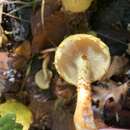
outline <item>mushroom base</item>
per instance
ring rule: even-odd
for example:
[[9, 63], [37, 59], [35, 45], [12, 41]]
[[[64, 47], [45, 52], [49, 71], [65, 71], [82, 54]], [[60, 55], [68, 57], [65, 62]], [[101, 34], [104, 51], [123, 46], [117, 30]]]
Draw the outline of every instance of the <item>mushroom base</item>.
[[82, 79], [77, 83], [77, 103], [75, 112], [74, 117], [74, 122], [76, 130], [97, 130], [94, 120], [93, 112], [92, 108], [91, 99], [91, 89], [90, 82], [87, 82]]

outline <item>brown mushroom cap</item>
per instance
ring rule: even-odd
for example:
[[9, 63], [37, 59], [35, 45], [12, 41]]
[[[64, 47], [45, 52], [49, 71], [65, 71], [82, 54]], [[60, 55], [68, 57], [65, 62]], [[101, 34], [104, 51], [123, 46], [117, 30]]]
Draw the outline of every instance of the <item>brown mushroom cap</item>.
[[76, 85], [78, 78], [78, 72], [80, 65], [81, 63], [82, 65], [81, 58], [83, 55], [87, 56], [87, 59], [89, 63], [90, 67], [89, 68], [91, 73], [91, 77], [90, 81], [92, 82], [101, 79], [106, 72], [110, 64], [110, 57], [109, 48], [98, 38], [97, 38], [94, 36], [86, 34], [76, 34], [68, 37], [64, 40], [62, 42], [59, 46], [56, 51], [55, 58], [55, 66], [58, 72], [65, 80], [71, 84]]

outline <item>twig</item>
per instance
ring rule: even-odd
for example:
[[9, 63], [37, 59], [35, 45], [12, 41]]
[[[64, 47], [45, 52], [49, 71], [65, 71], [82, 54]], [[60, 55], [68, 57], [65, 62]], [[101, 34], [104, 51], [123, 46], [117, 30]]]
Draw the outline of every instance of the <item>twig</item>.
[[20, 18], [19, 18], [16, 16], [3, 12], [2, 13], [2, 14], [8, 16], [17, 20], [24, 21], [22, 22], [30, 23], [30, 21]]
[[29, 2], [19, 1], [12, 1], [4, 0], [0, 0], [0, 4], [26, 4], [31, 3], [33, 2]]
[[56, 51], [56, 48], [48, 48], [50, 49], [46, 49], [41, 52], [41, 54], [43, 54]]
[[21, 90], [22, 91], [24, 89], [26, 81], [31, 71], [32, 64], [32, 60], [31, 60], [28, 65], [27, 68], [27, 70], [26, 70], [24, 78], [22, 83], [20, 91]]
[[39, 59], [43, 59], [47, 54], [48, 56], [48, 52], [49, 53], [56, 51], [57, 48], [48, 48], [50, 49], [46, 49], [42, 51], [41, 52], [42, 56], [39, 56]]
[[1, 2], [0, 7], [0, 25], [2, 22], [2, 18], [3, 8], [3, 4]]
[[41, 27], [44, 27], [44, 10], [45, 4], [45, 0], [42, 0], [41, 11], [41, 22], [43, 26]]
[[4, 30], [4, 33], [7, 35], [12, 35], [14, 31], [10, 31]]
[[30, 4], [26, 4], [13, 10], [7, 13], [12, 14], [22, 9], [30, 6]]

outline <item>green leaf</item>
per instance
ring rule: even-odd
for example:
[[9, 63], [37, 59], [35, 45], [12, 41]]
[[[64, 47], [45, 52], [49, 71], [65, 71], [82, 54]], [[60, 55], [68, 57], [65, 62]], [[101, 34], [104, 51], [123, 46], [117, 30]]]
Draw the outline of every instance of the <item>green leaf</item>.
[[0, 130], [22, 130], [23, 128], [23, 126], [21, 124], [17, 123], [16, 122], [16, 115], [13, 113], [9, 113], [5, 115], [0, 118]]
[[[16, 122], [18, 122], [19, 123], [22, 124], [23, 127], [22, 130], [28, 130], [29, 128], [31, 123], [32, 123], [32, 114], [31, 111], [28, 109], [28, 107], [26, 107], [25, 105], [15, 100], [7, 100], [5, 103], [0, 104], [0, 115], [1, 115], [1, 117], [5, 116], [6, 114], [8, 114], [8, 113], [15, 113], [16, 114]], [[7, 129], [7, 130], [12, 130], [11, 128], [12, 127], [7, 125], [5, 127], [3, 127], [3, 129], [0, 129], [0, 130], [6, 130], [6, 127], [10, 127], [10, 129]], [[5, 124], [8, 121], [5, 121], [4, 119], [2, 124]], [[21, 129], [13, 129], [13, 130], [21, 130]], [[14, 120], [15, 120], [15, 117]], [[4, 121], [5, 121], [5, 122]], [[17, 126], [17, 125], [16, 125]]]

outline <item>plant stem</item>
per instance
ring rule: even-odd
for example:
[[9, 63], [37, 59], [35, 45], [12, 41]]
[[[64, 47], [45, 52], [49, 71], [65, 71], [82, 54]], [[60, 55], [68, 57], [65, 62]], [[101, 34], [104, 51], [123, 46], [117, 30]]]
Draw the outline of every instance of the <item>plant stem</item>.
[[24, 21], [22, 22], [30, 23], [30, 21], [23, 19], [20, 18], [16, 16], [12, 15], [8, 13], [2, 12], [2, 14], [8, 16], [17, 20]]
[[3, 4], [1, 2], [0, 7], [0, 25], [2, 22], [2, 16], [3, 8]]

